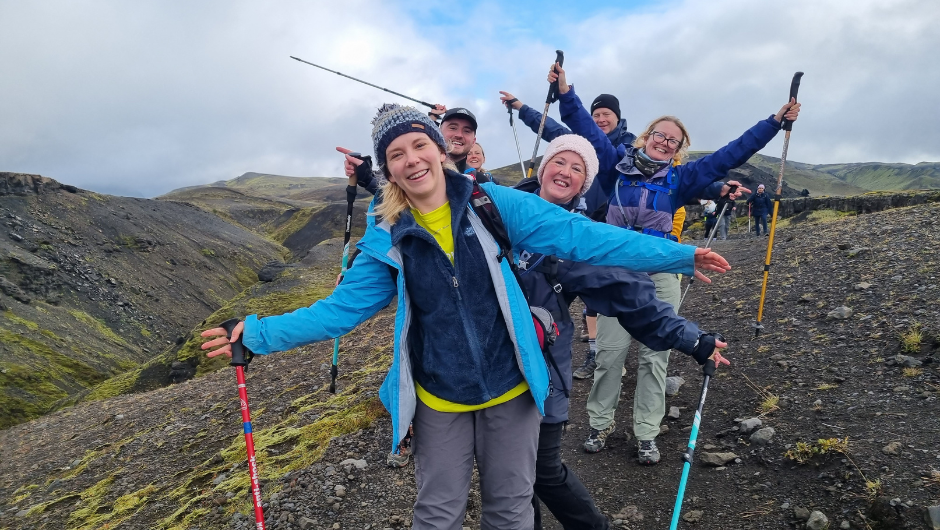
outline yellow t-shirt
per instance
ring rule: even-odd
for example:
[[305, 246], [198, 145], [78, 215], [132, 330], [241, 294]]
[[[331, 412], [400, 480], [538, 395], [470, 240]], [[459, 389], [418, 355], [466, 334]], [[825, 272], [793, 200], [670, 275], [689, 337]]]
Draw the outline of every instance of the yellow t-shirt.
[[[417, 223], [431, 234], [451, 261], [454, 264], [454, 243], [451, 225], [451, 210], [449, 202], [426, 214], [421, 214], [417, 209], [410, 209]], [[475, 405], [466, 405], [452, 402], [436, 397], [425, 390], [419, 384], [415, 383], [417, 397], [431, 409], [441, 412], [464, 412], [478, 410], [494, 406], [508, 401], [526, 392], [529, 388], [527, 383], [523, 381], [517, 386], [500, 396], [481, 404]]]
[[448, 201], [444, 205], [426, 214], [422, 214], [416, 209], [412, 208], [411, 211], [417, 223], [431, 234], [440, 246], [450, 260], [453, 265], [454, 261], [454, 246], [453, 235], [451, 225], [451, 209]]

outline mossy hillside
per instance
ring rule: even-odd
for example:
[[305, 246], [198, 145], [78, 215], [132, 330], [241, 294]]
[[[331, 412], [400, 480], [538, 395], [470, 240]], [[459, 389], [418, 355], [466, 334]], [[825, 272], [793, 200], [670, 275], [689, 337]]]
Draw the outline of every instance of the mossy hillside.
[[68, 404], [69, 396], [82, 392], [118, 373], [136, 367], [144, 356], [101, 321], [79, 310], [34, 302], [30, 304], [18, 304], [0, 314], [0, 407], [5, 413], [0, 418], [0, 427], [6, 427], [38, 416]]
[[309, 223], [312, 217], [318, 212], [323, 209], [323, 206], [318, 206], [299, 209], [291, 213], [287, 219], [279, 219], [273, 222], [262, 225], [262, 229], [268, 234], [271, 239], [280, 244], [282, 244], [292, 235], [297, 232]]

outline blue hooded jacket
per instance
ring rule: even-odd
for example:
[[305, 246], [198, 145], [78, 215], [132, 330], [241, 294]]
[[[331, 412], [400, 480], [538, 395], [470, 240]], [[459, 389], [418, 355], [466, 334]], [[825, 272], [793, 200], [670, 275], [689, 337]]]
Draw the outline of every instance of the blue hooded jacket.
[[[392, 417], [393, 432], [391, 447], [394, 452], [413, 419], [416, 403], [412, 349], [419, 342], [429, 355], [475, 355], [474, 346], [453, 344], [449, 333], [457, 332], [482, 341], [487, 338], [466, 327], [476, 325], [471, 319], [449, 323], [450, 327], [460, 329], [439, 335], [415, 331], [415, 297], [440, 296], [448, 293], [424, 293], [424, 278], [435, 276], [435, 282], [450, 272], [428, 249], [406, 244], [387, 221], [369, 215], [364, 237], [356, 244], [361, 253], [331, 296], [291, 313], [259, 319], [256, 314], [245, 318], [244, 344], [258, 355], [287, 350], [313, 342], [345, 335], [398, 297], [392, 365], [378, 394]], [[515, 252], [525, 249], [570, 260], [628, 268], [640, 272], [694, 273], [694, 247], [647, 238], [561, 210], [536, 196], [485, 182], [482, 186], [500, 212]], [[448, 170], [445, 177], [455, 221], [454, 243], [480, 248], [483, 264], [473, 261], [466, 265], [488, 271], [504, 326], [512, 347], [511, 354], [542, 415], [549, 390], [549, 377], [532, 322], [527, 302], [506, 260], [498, 260], [499, 246], [467, 203], [458, 208], [458, 198], [469, 197], [472, 184], [466, 177]], [[466, 379], [455, 381], [463, 388], [486, 384], [512, 375], [495, 373], [496, 379], [488, 379], [488, 374], [473, 372], [460, 375]], [[482, 288], [458, 283], [451, 288], [462, 293]], [[430, 363], [455, 362], [454, 358], [434, 358]], [[459, 252], [455, 262], [458, 272], [463, 266]], [[370, 214], [380, 197], [380, 193], [370, 207]], [[468, 310], [458, 303], [458, 312]], [[428, 347], [426, 341], [440, 341]], [[431, 336], [412, 337], [414, 333]]]

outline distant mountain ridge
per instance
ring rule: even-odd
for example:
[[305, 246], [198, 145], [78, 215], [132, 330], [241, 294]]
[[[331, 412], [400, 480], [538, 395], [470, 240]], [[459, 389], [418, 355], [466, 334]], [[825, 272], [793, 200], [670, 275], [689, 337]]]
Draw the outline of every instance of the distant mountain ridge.
[[[814, 196], [826, 195], [845, 196], [859, 195], [872, 191], [899, 191], [923, 189], [940, 189], [940, 162], [922, 162], [915, 164], [872, 162], [833, 164], [809, 164], [787, 159], [784, 177], [784, 196], [795, 196], [805, 188]], [[762, 183], [770, 189], [775, 189], [781, 159], [756, 153], [743, 165], [731, 172], [733, 178], [737, 178], [747, 185]], [[501, 183], [512, 186], [521, 179], [521, 171], [517, 162], [490, 171]], [[700, 158], [712, 152], [701, 151], [689, 153], [689, 161]], [[536, 161], [536, 170], [541, 161], [540, 156]]]

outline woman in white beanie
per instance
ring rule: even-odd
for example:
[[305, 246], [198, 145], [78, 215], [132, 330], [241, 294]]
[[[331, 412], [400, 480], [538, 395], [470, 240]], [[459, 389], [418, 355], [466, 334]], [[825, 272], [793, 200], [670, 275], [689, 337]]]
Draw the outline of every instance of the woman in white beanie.
[[[609, 528], [609, 523], [575, 473], [561, 461], [561, 436], [568, 417], [574, 326], [568, 308], [576, 297], [617, 321], [646, 346], [659, 349], [676, 349], [690, 355], [703, 365], [717, 348], [727, 346], [716, 335], [703, 333], [695, 324], [677, 316], [670, 305], [656, 298], [655, 286], [649, 275], [615, 267], [596, 266], [523, 250], [520, 254], [520, 279], [531, 305], [545, 308], [551, 312], [558, 329], [558, 336], [548, 350], [552, 390], [544, 405], [545, 414], [539, 432], [533, 503], [536, 515], [536, 528], [542, 528], [538, 500], [547, 507], [564, 528], [601, 530]], [[597, 158], [591, 143], [578, 135], [562, 135], [549, 143], [536, 177], [522, 180], [515, 189], [535, 194], [563, 209], [587, 215], [582, 197], [591, 186], [598, 168]], [[719, 363], [726, 362], [717, 354], [713, 360]]]
[[[540, 417], [549, 391], [549, 377], [526, 300], [506, 260], [500, 260], [498, 246], [468, 203], [475, 183], [446, 166], [446, 145], [439, 129], [424, 113], [410, 107], [384, 105], [372, 122], [375, 157], [387, 181], [373, 201], [365, 234], [357, 245], [361, 253], [331, 296], [289, 314], [261, 318], [248, 316], [227, 339], [223, 328], [208, 329], [202, 336], [224, 336], [205, 342], [203, 349], [218, 348], [208, 355], [231, 354], [230, 342], [239, 340], [254, 353], [266, 354], [344, 335], [398, 297], [393, 362], [378, 395], [391, 415], [393, 451], [413, 424], [417, 497], [412, 528], [460, 530], [464, 519], [474, 459], [481, 475], [482, 528], [526, 529], [533, 527], [532, 498]], [[480, 185], [500, 213], [513, 246], [595, 264], [621, 266], [640, 271], [663, 270], [692, 274], [696, 267], [722, 272], [729, 268], [726, 261], [714, 253], [664, 241], [638, 243], [641, 236], [562, 211], [529, 194], [487, 183]], [[347, 172], [362, 162], [347, 155]]]

